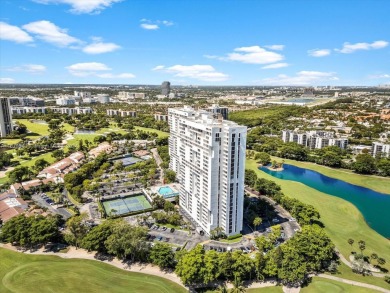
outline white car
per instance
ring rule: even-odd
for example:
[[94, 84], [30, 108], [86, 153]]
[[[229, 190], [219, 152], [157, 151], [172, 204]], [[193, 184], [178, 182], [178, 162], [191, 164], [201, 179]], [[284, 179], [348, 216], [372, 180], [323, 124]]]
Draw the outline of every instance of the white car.
[[290, 218], [289, 221], [292, 222], [297, 220], [294, 218]]
[[279, 221], [279, 219], [275, 218], [271, 220], [273, 221], [271, 222], [278, 223]]

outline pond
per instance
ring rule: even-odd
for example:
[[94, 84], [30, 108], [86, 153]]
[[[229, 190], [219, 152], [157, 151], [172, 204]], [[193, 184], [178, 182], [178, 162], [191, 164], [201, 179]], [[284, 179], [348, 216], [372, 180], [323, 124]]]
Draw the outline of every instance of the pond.
[[390, 195], [382, 193], [363, 187], [351, 184], [341, 180], [322, 175], [321, 173], [311, 170], [287, 164], [283, 164], [284, 171], [274, 171], [262, 166], [260, 170], [274, 177], [285, 180], [290, 180], [300, 182], [321, 192], [342, 198], [350, 202], [356, 206], [363, 215], [368, 225], [380, 234], [387, 238], [390, 238]]

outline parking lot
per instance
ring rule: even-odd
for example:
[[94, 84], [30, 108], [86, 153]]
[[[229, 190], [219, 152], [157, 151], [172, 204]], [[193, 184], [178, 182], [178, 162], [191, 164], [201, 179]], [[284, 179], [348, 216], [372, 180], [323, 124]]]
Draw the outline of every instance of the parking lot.
[[181, 230], [168, 228], [162, 225], [152, 225], [148, 233], [149, 237], [148, 235], [150, 241], [159, 241], [168, 243], [180, 246], [186, 245], [186, 249], [191, 249], [199, 243], [203, 242], [209, 239], [208, 237], [199, 235], [198, 233]]
[[36, 194], [32, 195], [32, 198], [39, 206], [47, 208], [50, 212], [57, 214], [60, 214], [65, 220], [71, 217], [73, 215], [72, 214], [68, 212], [65, 208], [59, 207], [55, 204], [53, 200], [52, 200], [43, 193], [44, 194]]

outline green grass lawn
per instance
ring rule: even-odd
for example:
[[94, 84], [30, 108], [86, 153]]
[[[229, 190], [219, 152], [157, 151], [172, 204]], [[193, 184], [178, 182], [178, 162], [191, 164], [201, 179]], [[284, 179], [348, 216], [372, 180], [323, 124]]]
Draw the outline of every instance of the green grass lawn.
[[1, 143], [3, 143], [5, 145], [11, 145], [19, 143], [22, 140], [20, 139], [1, 139]]
[[316, 171], [322, 174], [327, 176], [345, 181], [349, 183], [361, 186], [383, 193], [390, 194], [390, 177], [383, 177], [368, 175], [363, 175], [357, 174], [350, 170], [344, 169], [339, 169], [331, 168], [324, 166], [308, 162], [303, 162], [280, 158], [276, 157], [272, 157], [273, 160], [280, 162], [283, 160], [287, 163], [298, 167], [305, 168]]
[[123, 135], [128, 133], [129, 132], [125, 130], [115, 126], [111, 126], [113, 127], [106, 128], [102, 128], [97, 131], [96, 130], [96, 134], [104, 134], [113, 132], [122, 134]]
[[[370, 255], [375, 252], [380, 256], [387, 260], [386, 269], [390, 270], [390, 241], [371, 229], [366, 223], [362, 215], [354, 205], [340, 198], [336, 197], [320, 192], [301, 183], [297, 182], [278, 179], [258, 170], [255, 160], [247, 159], [245, 168], [255, 170], [259, 177], [274, 181], [282, 187], [282, 191], [288, 196], [299, 199], [303, 202], [314, 206], [319, 212], [326, 231], [342, 254], [348, 259], [352, 249], [347, 241], [350, 238], [354, 239], [356, 244], [360, 240], [364, 240], [366, 243], [365, 255]], [[358, 250], [355, 244], [354, 251]]]
[[317, 277], [313, 277], [312, 281], [307, 287], [303, 287], [300, 291], [302, 293], [335, 293], [342, 292], [349, 293], [347, 292], [354, 293], [366, 293], [377, 292], [379, 291], [366, 288], [351, 285], [323, 278]]
[[30, 134], [26, 136], [31, 139], [36, 139], [40, 136], [44, 136], [49, 134], [49, 128], [47, 124], [33, 123], [28, 120], [30, 119], [14, 119], [17, 121], [26, 126], [29, 131], [35, 134], [35, 135]]
[[75, 131], [75, 127], [67, 123], [63, 123], [64, 130], [70, 133], [73, 133]]
[[158, 137], [160, 138], [164, 138], [169, 136], [169, 133], [154, 129], [150, 128], [141, 127], [137, 126], [134, 126], [134, 129], [137, 130], [141, 130], [147, 132], [157, 133]]
[[0, 292], [5, 293], [43, 293], [50, 292], [63, 293], [78, 292], [99, 293], [103, 292], [118, 293], [126, 293], [130, 292], [139, 293], [153, 293], [157, 292], [170, 293], [175, 293], [188, 292], [184, 288], [168, 280], [154, 276], [138, 273], [127, 272], [107, 264], [91, 260], [75, 259], [64, 259], [54, 256], [50, 256], [28, 255], [16, 252], [9, 251], [5, 249], [0, 249]]

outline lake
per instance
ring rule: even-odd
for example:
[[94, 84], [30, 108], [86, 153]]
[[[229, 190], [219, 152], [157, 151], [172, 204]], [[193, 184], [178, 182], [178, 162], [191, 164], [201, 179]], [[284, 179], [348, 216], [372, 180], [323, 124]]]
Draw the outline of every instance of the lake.
[[321, 192], [342, 198], [350, 202], [356, 206], [363, 215], [368, 225], [380, 234], [387, 238], [390, 238], [390, 195], [382, 193], [363, 187], [351, 184], [344, 181], [325, 176], [315, 171], [286, 164], [283, 165], [284, 171], [273, 171], [265, 167], [261, 167], [260, 170], [274, 177], [285, 180], [290, 180], [300, 182]]

